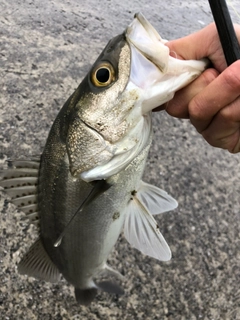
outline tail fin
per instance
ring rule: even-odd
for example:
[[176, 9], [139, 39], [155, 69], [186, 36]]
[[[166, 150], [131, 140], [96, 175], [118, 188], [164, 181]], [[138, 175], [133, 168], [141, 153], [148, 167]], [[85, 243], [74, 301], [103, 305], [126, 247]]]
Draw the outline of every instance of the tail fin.
[[124, 290], [118, 285], [115, 283], [108, 281], [101, 281], [103, 282], [96, 283], [96, 287], [95, 287], [84, 289], [75, 288], [75, 295], [77, 302], [81, 304], [82, 305], [88, 306], [93, 300], [95, 298], [98, 289], [105, 292], [113, 294], [121, 295], [124, 294]]
[[97, 288], [81, 289], [75, 288], [75, 295], [76, 299], [79, 304], [87, 306], [92, 302], [95, 297], [97, 293]]

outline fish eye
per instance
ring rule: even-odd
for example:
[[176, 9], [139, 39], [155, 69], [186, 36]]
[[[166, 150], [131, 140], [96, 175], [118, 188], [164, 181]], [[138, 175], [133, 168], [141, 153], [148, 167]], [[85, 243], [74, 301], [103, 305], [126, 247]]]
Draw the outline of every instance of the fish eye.
[[93, 70], [93, 71], [91, 75], [91, 80], [94, 85], [98, 87], [103, 87], [107, 86], [113, 82], [114, 80], [115, 82], [115, 73], [113, 68], [111, 64], [106, 62], [99, 65]]

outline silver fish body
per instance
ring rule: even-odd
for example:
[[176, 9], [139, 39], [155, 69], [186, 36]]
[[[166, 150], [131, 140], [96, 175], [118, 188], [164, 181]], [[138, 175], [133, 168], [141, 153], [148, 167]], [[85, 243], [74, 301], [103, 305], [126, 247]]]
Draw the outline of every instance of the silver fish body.
[[[141, 155], [125, 170], [108, 178], [111, 188], [102, 194], [96, 201], [92, 201], [74, 220], [59, 246], [55, 247], [54, 244], [72, 216], [79, 208], [93, 188], [93, 183], [82, 180], [79, 173], [95, 166], [98, 161], [102, 161], [105, 145], [94, 137], [97, 129], [90, 127], [90, 119], [81, 115], [82, 103], [90, 109], [90, 117], [93, 108], [99, 108], [98, 121], [101, 121], [101, 106], [95, 106], [95, 97], [92, 98], [91, 82], [87, 76], [71, 99], [67, 103], [57, 117], [51, 131], [42, 156], [39, 179], [39, 211], [41, 219], [41, 238], [47, 252], [60, 271], [69, 282], [80, 288], [89, 287], [92, 277], [96, 275], [96, 271], [104, 267], [108, 255], [116, 241], [123, 225], [122, 211], [130, 199], [131, 193], [141, 177], [147, 152], [143, 151], [144, 157]], [[116, 45], [110, 42], [105, 51], [109, 51], [109, 48], [114, 47], [117, 55], [127, 43], [121, 35]], [[112, 50], [110, 55], [104, 53], [96, 63], [98, 65], [102, 61], [115, 59], [115, 54]], [[118, 98], [118, 91], [123, 89], [117, 84], [115, 89], [114, 85], [110, 89], [114, 100]], [[94, 154], [100, 148], [98, 160], [89, 152], [90, 158], [85, 150], [92, 150]], [[85, 145], [84, 149], [79, 144], [79, 138]], [[104, 90], [100, 86], [99, 92], [100, 96]], [[75, 127], [74, 131], [70, 130], [71, 125]], [[127, 84], [123, 82], [122, 88]], [[118, 56], [115, 61], [119, 61]], [[126, 82], [129, 75], [127, 73]], [[77, 152], [77, 158], [74, 157]]]
[[[39, 195], [39, 210], [41, 229], [41, 240], [46, 251], [51, 259], [65, 279], [75, 286], [76, 290], [83, 290], [95, 286], [92, 279], [107, 268], [106, 263], [108, 256], [117, 240], [122, 229], [125, 215], [124, 211], [141, 179], [151, 141], [151, 129], [143, 149], [127, 166], [124, 170], [107, 178], [106, 182], [112, 186], [96, 200], [91, 202], [81, 213], [77, 214], [74, 220], [70, 225], [59, 246], [54, 246], [56, 241], [74, 214], [78, 210], [93, 188], [93, 183], [82, 180], [80, 173], [96, 166], [96, 158], [92, 158], [92, 152], [89, 159], [85, 149], [92, 150], [94, 154], [98, 149], [105, 148], [100, 139], [96, 140], [95, 134], [99, 129], [99, 124], [94, 128], [96, 122], [94, 109], [98, 108], [98, 123], [104, 123], [105, 128], [101, 132], [101, 136], [107, 140], [106, 135], [110, 135], [111, 141], [118, 140], [129, 125], [120, 119], [119, 124], [112, 116], [111, 111], [107, 114], [100, 112], [106, 110], [105, 104], [109, 103], [101, 86], [98, 95], [104, 95], [102, 102], [99, 97], [92, 97], [91, 83], [88, 75], [70, 100], [66, 104], [56, 119], [53, 125], [41, 159], [38, 191]], [[118, 77], [118, 81], [108, 89], [108, 93], [111, 97], [111, 108], [121, 109], [121, 94], [124, 90], [129, 79], [130, 49], [124, 36], [119, 36], [111, 41], [95, 64], [98, 66], [103, 60], [111, 61], [115, 58], [118, 63], [115, 67], [115, 73], [122, 72]], [[84, 140], [84, 135], [89, 136], [84, 142], [85, 148], [79, 146], [79, 137]], [[106, 128], [108, 124], [111, 129], [113, 120], [116, 124], [110, 133]], [[102, 161], [103, 156], [102, 149], [97, 161]], [[89, 104], [89, 110], [81, 110], [83, 102], [85, 108]], [[146, 121], [150, 122], [150, 116], [146, 115]], [[75, 159], [76, 149], [77, 147], [77, 156], [81, 159]], [[75, 127], [74, 131], [70, 130], [71, 125]]]
[[[64, 236], [59, 246], [54, 247], [54, 244], [68, 222], [92, 189], [92, 185], [80, 179], [73, 178], [67, 170], [63, 170], [55, 175], [52, 174], [48, 177], [57, 181], [59, 178], [62, 183], [57, 183], [52, 192], [47, 192], [54, 187], [49, 184], [42, 192], [40, 183], [41, 196], [48, 197], [49, 205], [44, 205], [40, 211], [41, 223], [41, 238], [47, 252], [56, 266], [66, 279], [76, 287], [82, 289], [92, 287], [92, 279], [97, 276], [100, 271], [104, 270], [108, 256], [117, 240], [123, 226], [124, 220], [124, 210], [141, 178], [148, 152], [149, 145], [147, 145], [143, 151], [132, 161], [124, 171], [108, 179], [111, 187], [99, 197], [96, 201], [92, 201], [81, 213], [76, 216], [68, 231]], [[49, 179], [44, 175], [40, 175], [41, 179]], [[51, 169], [51, 164], [45, 172]]]
[[79, 178], [73, 177], [69, 169], [69, 163], [67, 154], [62, 153], [63, 157], [52, 162], [43, 158], [40, 171], [40, 180], [39, 189], [40, 199], [48, 199], [40, 201], [41, 233], [41, 238], [45, 248], [54, 263], [65, 278], [77, 288], [81, 289], [93, 287], [92, 279], [105, 269], [107, 258], [118, 238], [123, 226], [125, 215], [124, 211], [141, 179], [143, 172], [151, 141], [151, 137], [145, 147], [137, 157], [128, 165], [126, 169], [114, 175], [106, 180], [112, 186], [97, 199], [89, 204], [81, 213], [76, 215], [73, 223], [71, 223], [59, 246], [55, 247], [54, 245], [59, 236], [73, 215], [78, 209], [91, 191], [93, 187], [91, 183], [86, 182]]
[[[40, 239], [36, 241], [21, 261], [18, 268], [20, 273], [53, 282], [58, 280], [60, 274], [75, 287], [76, 301], [86, 305], [92, 301], [98, 289], [112, 293], [120, 294], [124, 291], [115, 283], [108, 281], [99, 281], [98, 277], [104, 274], [107, 278], [109, 275], [122, 276], [107, 265], [107, 259], [123, 228], [126, 239], [141, 252], [157, 259], [165, 261], [171, 259], [171, 252], [159, 229], [153, 215], [175, 209], [178, 203], [164, 191], [141, 181], [152, 138], [151, 109], [171, 99], [175, 91], [190, 82], [204, 70], [206, 63], [202, 61], [181, 61], [170, 57], [168, 49], [154, 28], [139, 14], [125, 32], [110, 41], [78, 88], [67, 101], [56, 118], [49, 134], [40, 162], [14, 162], [15, 169], [1, 173], [2, 179], [0, 183], [13, 200], [30, 218], [38, 215], [40, 219]], [[36, 195], [34, 189], [37, 174], [38, 178]], [[26, 182], [29, 192], [26, 196]], [[33, 203], [37, 197], [37, 204]]]

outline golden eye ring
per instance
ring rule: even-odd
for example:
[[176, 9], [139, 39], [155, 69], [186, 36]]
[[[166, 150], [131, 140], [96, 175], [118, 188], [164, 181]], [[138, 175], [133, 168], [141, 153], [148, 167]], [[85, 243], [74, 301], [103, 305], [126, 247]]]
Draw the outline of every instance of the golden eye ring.
[[105, 62], [100, 65], [97, 66], [92, 72], [91, 76], [91, 80], [94, 85], [98, 87], [105, 87], [109, 85], [113, 82], [115, 81], [115, 73], [114, 69], [110, 63]]

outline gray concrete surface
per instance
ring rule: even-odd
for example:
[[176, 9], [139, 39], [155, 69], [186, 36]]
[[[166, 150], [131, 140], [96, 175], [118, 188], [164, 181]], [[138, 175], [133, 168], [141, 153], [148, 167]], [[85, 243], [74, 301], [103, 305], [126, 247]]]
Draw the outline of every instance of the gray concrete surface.
[[[166, 190], [179, 201], [179, 209], [158, 217], [159, 225], [173, 252], [173, 259], [167, 263], [161, 263], [142, 255], [128, 245], [124, 238], [120, 238], [109, 260], [110, 264], [126, 276], [125, 295], [120, 298], [101, 293], [89, 308], [76, 305], [72, 288], [64, 280], [54, 285], [17, 274], [16, 265], [20, 258], [37, 236], [37, 229], [23, 220], [23, 214], [12, 205], [4, 193], [0, 191], [0, 319], [21, 320], [75, 319], [168, 320], [192, 319], [231, 320], [240, 319], [240, 210], [239, 206], [240, 176], [240, 157], [208, 146], [186, 120], [176, 120], [163, 113], [154, 114], [154, 140], [145, 173], [145, 180]], [[30, 157], [41, 153], [52, 122], [63, 103], [78, 84], [109, 39], [122, 31], [132, 19], [135, 12], [142, 11], [164, 38], [171, 39], [183, 36], [201, 28], [212, 20], [207, 1], [103, 0], [76, 1], [48, 0], [0, 0], [0, 167], [4, 167], [6, 158]], [[239, 1], [231, 0], [232, 5], [240, 12]], [[232, 10], [234, 21], [240, 21]]]

